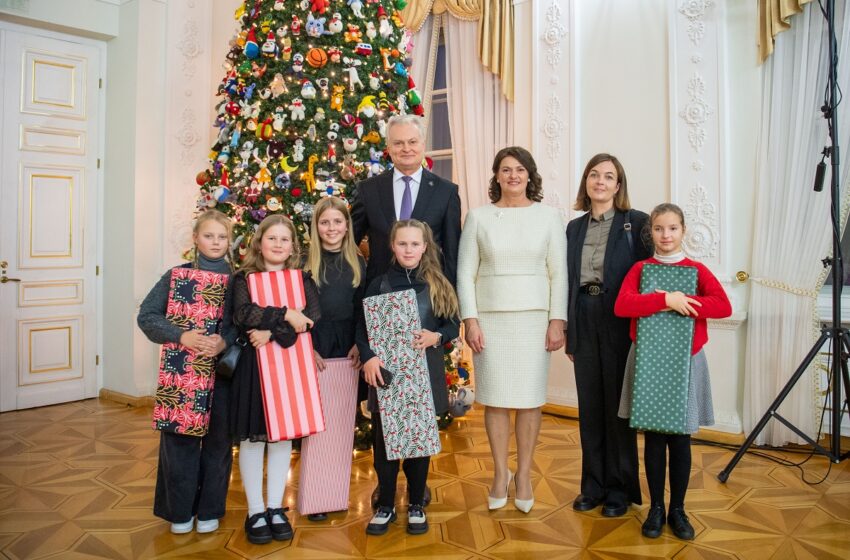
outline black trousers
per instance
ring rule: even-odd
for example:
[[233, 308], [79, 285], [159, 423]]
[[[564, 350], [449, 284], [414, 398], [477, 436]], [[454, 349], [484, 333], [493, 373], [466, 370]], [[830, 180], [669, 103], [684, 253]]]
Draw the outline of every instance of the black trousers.
[[430, 456], [397, 460], [388, 460], [384, 442], [384, 438], [380, 414], [372, 411], [372, 420], [374, 439], [373, 464], [377, 475], [380, 490], [379, 494], [378, 505], [385, 507], [394, 507], [397, 481], [400, 465], [404, 472], [408, 483], [408, 504], [413, 505], [423, 505], [423, 498], [425, 490], [430, 462]]
[[638, 475], [637, 432], [629, 427], [628, 420], [617, 417], [630, 341], [610, 328], [611, 316], [604, 308], [601, 297], [579, 293], [576, 305], [577, 338], [574, 365], [578, 397], [582, 459], [581, 493], [591, 498], [620, 503], [642, 503]]
[[181, 523], [189, 521], [195, 516], [200, 520], [218, 519], [224, 516], [232, 462], [231, 439], [229, 435], [228, 421], [230, 381], [215, 381], [209, 429], [204, 438], [166, 432], [161, 432], [157, 478], [154, 502], [154, 514], [172, 523]]

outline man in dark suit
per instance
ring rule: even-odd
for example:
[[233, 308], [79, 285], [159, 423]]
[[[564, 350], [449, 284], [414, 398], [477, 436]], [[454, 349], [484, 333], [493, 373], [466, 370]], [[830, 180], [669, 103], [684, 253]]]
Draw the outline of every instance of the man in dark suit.
[[359, 243], [368, 234], [369, 254], [366, 275], [366, 283], [387, 271], [392, 255], [389, 243], [389, 233], [394, 221], [412, 218], [428, 224], [432, 230], [435, 241], [442, 251], [443, 271], [451, 283], [455, 285], [458, 249], [461, 227], [460, 217], [461, 209], [457, 186], [422, 168], [425, 148], [425, 130], [422, 118], [415, 115], [390, 117], [387, 127], [387, 139], [388, 151], [394, 165], [393, 169], [359, 183], [356, 197], [352, 206], [352, 220], [355, 242]]

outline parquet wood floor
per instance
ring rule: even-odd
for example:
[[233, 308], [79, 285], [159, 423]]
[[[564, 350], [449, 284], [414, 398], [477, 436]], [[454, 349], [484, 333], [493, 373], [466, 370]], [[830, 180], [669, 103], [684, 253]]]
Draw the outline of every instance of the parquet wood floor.
[[[506, 559], [567, 558], [619, 559], [644, 558], [714, 559], [850, 558], [850, 461], [834, 466], [823, 484], [811, 486], [801, 482], [799, 471], [748, 454], [736, 468], [727, 484], [718, 483], [715, 475], [731, 459], [731, 451], [695, 444], [692, 477], [686, 505], [698, 536], [690, 543], [679, 541], [666, 530], [661, 539], [649, 540], [639, 534], [647, 506], [633, 507], [624, 518], [604, 519], [599, 512], [575, 513], [570, 506], [579, 486], [580, 452], [577, 422], [545, 415], [535, 462], [534, 488], [537, 504], [527, 516], [510, 507], [491, 514], [485, 505], [492, 468], [481, 411], [458, 420], [442, 435], [444, 451], [433, 462], [429, 482], [435, 499], [427, 511], [432, 530], [417, 537], [406, 535], [404, 507], [397, 523], [383, 537], [366, 537], [364, 527], [370, 517], [369, 498], [375, 482], [369, 452], [358, 452], [354, 459], [350, 511], [332, 514], [327, 522], [313, 524], [292, 511], [295, 539], [289, 542], [257, 546], [247, 543], [241, 527], [247, 510], [235, 465], [226, 515], [218, 532], [208, 535], [171, 535], [167, 524], [151, 514], [157, 457], [158, 435], [150, 429], [150, 410], [90, 400], [0, 415], [0, 554], [5, 558], [117, 559], [144, 558], [282, 558], [303, 559], [372, 558]], [[829, 467], [825, 459], [816, 457], [805, 466], [807, 478], [818, 480]], [[293, 510], [298, 481], [296, 457], [287, 490], [286, 502]]]

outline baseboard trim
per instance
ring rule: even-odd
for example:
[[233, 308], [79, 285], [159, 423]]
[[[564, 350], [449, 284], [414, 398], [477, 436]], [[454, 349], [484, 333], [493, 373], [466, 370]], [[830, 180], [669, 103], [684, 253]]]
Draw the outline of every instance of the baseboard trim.
[[[720, 444], [731, 445], [739, 445], [743, 444], [746, 438], [744, 433], [732, 433], [706, 429], [700, 429], [697, 433], [693, 435], [694, 438]], [[578, 408], [573, 406], [552, 404], [545, 404], [542, 408], [542, 412], [549, 415], [573, 419], [578, 419]]]
[[123, 393], [101, 388], [98, 397], [105, 400], [135, 407], [142, 407], [153, 408], [155, 402], [153, 396], [147, 395], [149, 396], [134, 397]]

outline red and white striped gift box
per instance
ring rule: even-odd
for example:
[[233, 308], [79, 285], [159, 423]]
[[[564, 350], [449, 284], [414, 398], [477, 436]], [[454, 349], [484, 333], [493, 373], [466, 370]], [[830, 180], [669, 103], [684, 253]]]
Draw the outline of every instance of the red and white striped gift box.
[[[298, 334], [296, 343], [287, 349], [272, 341], [257, 349], [257, 353], [267, 428], [268, 441], [289, 440], [320, 432], [325, 429], [311, 336], [309, 332]], [[303, 309], [306, 305], [306, 298], [301, 270], [284, 270], [248, 274], [248, 284], [252, 302], [262, 307], [270, 306]]]

